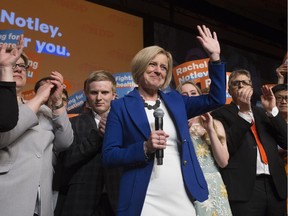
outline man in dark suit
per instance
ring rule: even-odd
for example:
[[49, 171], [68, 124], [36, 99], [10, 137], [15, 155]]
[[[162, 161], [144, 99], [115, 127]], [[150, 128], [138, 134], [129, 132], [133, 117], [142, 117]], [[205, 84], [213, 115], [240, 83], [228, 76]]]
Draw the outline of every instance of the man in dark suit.
[[[225, 128], [227, 139], [227, 143], [230, 157], [227, 167], [220, 170], [227, 189], [230, 205], [234, 216], [282, 216], [286, 213], [285, 203], [285, 199], [287, 195], [287, 182], [283, 162], [279, 156], [277, 146], [287, 149], [287, 125], [276, 106], [276, 101], [272, 91], [268, 86], [263, 85], [261, 99], [263, 109], [251, 105], [251, 98], [253, 91], [250, 73], [246, 70], [236, 70], [231, 73], [228, 84], [229, 88], [228, 90], [233, 100], [230, 104], [220, 108], [212, 112], [213, 117], [221, 121]], [[254, 128], [256, 125], [256, 130], [265, 152], [261, 153], [261, 145], [256, 142], [257, 138], [254, 137], [251, 128]]]
[[68, 216], [111, 216], [115, 215], [117, 205], [119, 180], [121, 174], [120, 169], [103, 167], [101, 163], [101, 157], [102, 141], [105, 130], [106, 118], [110, 109], [110, 102], [116, 98], [116, 82], [112, 74], [106, 71], [93, 71], [86, 80], [84, 84], [84, 90], [89, 108], [85, 109], [82, 114], [71, 119], [73, 129], [75, 138], [73, 143], [69, 149], [59, 156], [62, 163], [61, 177], [61, 184], [59, 192], [58, 200], [55, 211], [55, 215]]

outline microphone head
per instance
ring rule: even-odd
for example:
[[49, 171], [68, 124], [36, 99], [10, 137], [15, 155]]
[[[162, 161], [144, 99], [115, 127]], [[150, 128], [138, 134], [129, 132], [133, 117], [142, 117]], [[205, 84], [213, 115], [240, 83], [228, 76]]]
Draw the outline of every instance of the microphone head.
[[164, 114], [164, 112], [161, 108], [157, 108], [153, 113], [154, 117], [157, 118], [163, 118]]

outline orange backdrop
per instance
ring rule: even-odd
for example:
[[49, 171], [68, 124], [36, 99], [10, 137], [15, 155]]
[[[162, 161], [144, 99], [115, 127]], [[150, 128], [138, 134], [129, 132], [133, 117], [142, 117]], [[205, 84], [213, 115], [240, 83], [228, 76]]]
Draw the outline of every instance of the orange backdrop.
[[[28, 95], [32, 93], [28, 91], [33, 89], [34, 83], [39, 79], [50, 74], [51, 71], [58, 71], [62, 73], [70, 95], [82, 89], [83, 87], [83, 82], [91, 71], [95, 70], [104, 69], [111, 71], [112, 73], [125, 72], [130, 70], [130, 62], [132, 58], [139, 50], [143, 48], [143, 23], [142, 18], [115, 10], [82, 0], [73, 1], [53, 0], [40, 1], [38, 0], [32, 0], [20, 1], [12, 0], [10, 1], [2, 1], [0, 11], [0, 29], [13, 29], [24, 30], [24, 34], [26, 41], [26, 46], [25, 51], [31, 59], [26, 88]], [[44, 48], [50, 52], [43, 53]]]

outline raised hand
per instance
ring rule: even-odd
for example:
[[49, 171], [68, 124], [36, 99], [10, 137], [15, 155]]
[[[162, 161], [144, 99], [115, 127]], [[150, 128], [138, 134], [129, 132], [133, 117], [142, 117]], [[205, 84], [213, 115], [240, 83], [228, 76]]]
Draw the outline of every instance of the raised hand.
[[26, 103], [27, 106], [36, 113], [37, 113], [41, 105], [46, 103], [48, 101], [51, 89], [53, 88], [53, 84], [49, 82], [47, 82], [40, 86], [36, 93], [34, 97]]
[[213, 130], [214, 129], [213, 126], [213, 118], [208, 111], [207, 113], [206, 113], [202, 115], [201, 114], [202, 123], [203, 121], [203, 126], [206, 130], [207, 131]]
[[220, 46], [218, 41], [216, 32], [211, 33], [210, 29], [208, 28], [204, 25], [202, 25], [202, 27], [198, 25], [197, 28], [199, 32], [199, 36], [196, 37], [208, 55], [211, 61], [216, 61], [220, 60]]
[[54, 85], [55, 89], [55, 91], [53, 92], [51, 92], [50, 98], [52, 102], [53, 105], [60, 105], [62, 102], [62, 96], [64, 85], [63, 83], [64, 79], [61, 73], [60, 73], [56, 71], [52, 71], [50, 77], [53, 79], [49, 81]]
[[262, 93], [261, 98], [261, 102], [263, 107], [267, 112], [271, 112], [274, 107], [276, 107], [276, 100], [272, 90], [269, 86], [265, 85], [263, 85], [261, 89]]
[[24, 46], [24, 36], [23, 34], [18, 38], [19, 43], [18, 45], [12, 48], [11, 52], [6, 52], [9, 47], [10, 50], [10, 47], [5, 43], [1, 45], [0, 46], [0, 66], [3, 67], [11, 66], [11, 67], [16, 64], [16, 62], [20, 57], [21, 53], [23, 52]]
[[276, 74], [278, 78], [278, 84], [283, 84], [285, 82], [285, 78], [284, 74], [287, 74], [288, 70], [288, 66], [287, 63], [284, 63], [280, 65], [276, 70]]
[[251, 86], [247, 86], [242, 88], [237, 91], [236, 96], [237, 103], [239, 106], [239, 110], [244, 113], [249, 112], [251, 109], [251, 98], [253, 94], [253, 88]]

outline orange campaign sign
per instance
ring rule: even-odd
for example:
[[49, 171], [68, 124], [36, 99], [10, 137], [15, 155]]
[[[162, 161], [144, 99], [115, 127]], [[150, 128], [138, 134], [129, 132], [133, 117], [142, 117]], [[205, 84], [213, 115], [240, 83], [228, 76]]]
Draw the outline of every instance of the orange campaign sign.
[[[173, 74], [174, 80], [177, 86], [181, 83], [182, 83], [188, 80], [191, 80], [198, 85], [201, 89], [201, 90], [205, 91], [209, 89], [210, 83], [211, 81], [209, 77], [208, 66], [209, 58], [204, 58], [206, 59], [200, 59], [186, 62], [179, 65], [173, 68]], [[228, 80], [230, 73], [231, 72], [226, 72], [226, 104], [231, 102], [231, 97], [228, 92]]]
[[176, 85], [177, 86], [181, 83], [188, 80], [192, 80], [196, 83], [201, 85], [201, 89], [208, 88], [210, 83], [209, 77], [208, 74], [208, 67], [209, 57], [205, 59], [195, 60], [186, 62], [177, 66], [173, 69], [173, 74]]

